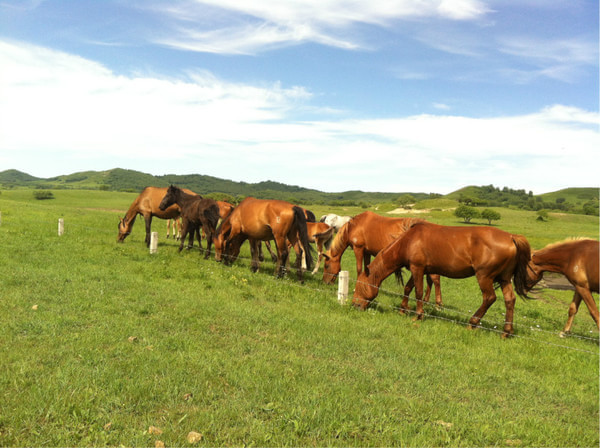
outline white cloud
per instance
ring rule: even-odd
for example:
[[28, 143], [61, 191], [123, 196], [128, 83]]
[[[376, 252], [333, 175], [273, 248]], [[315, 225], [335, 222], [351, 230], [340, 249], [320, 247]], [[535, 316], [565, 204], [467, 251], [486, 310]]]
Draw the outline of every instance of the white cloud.
[[403, 19], [437, 18], [454, 21], [476, 20], [489, 12], [482, 1], [475, 0], [372, 0], [367, 2], [352, 0], [265, 0], [258, 2], [243, 2], [236, 0], [189, 0], [179, 4], [167, 3], [160, 9], [161, 14], [177, 22], [176, 34], [154, 39], [158, 43], [181, 49], [205, 52], [239, 54], [250, 54], [267, 49], [304, 42], [312, 42], [340, 48], [352, 49], [369, 47], [349, 28], [362, 24], [389, 27]]
[[3, 68], [0, 84], [0, 164], [4, 169], [16, 168], [44, 178], [77, 170], [122, 167], [160, 174], [193, 172], [252, 182], [268, 179], [329, 191], [356, 189], [371, 191], [420, 191], [446, 193], [467, 184], [491, 184], [530, 189], [538, 193], [569, 186], [590, 186], [597, 182], [596, 161], [600, 146], [599, 113], [562, 105], [553, 105], [532, 114], [512, 117], [482, 118], [445, 115], [421, 115], [383, 119], [339, 119], [337, 115], [318, 121], [299, 121], [292, 119], [296, 109], [309, 107], [312, 95], [303, 87], [285, 87], [278, 84], [259, 86], [225, 82], [206, 72], [191, 72], [181, 79], [117, 75], [100, 64], [71, 55], [37, 47], [0, 41], [0, 64]]

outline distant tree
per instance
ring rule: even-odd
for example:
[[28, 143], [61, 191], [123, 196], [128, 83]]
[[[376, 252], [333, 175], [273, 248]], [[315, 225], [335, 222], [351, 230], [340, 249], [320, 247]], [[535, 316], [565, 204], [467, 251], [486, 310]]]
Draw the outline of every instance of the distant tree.
[[557, 198], [555, 202], [557, 203], [555, 204], [562, 204], [567, 200], [563, 197], [558, 197], [560, 198]]
[[486, 209], [481, 212], [481, 217], [487, 220], [488, 220], [488, 224], [491, 225], [492, 220], [498, 220], [502, 219], [500, 213], [494, 210], [488, 209]]
[[397, 199], [397, 201], [396, 201], [399, 206], [404, 208], [410, 204], [414, 204], [417, 200], [413, 196], [409, 194], [405, 194]]
[[471, 222], [472, 219], [480, 216], [479, 212], [476, 208], [465, 205], [461, 205], [457, 207], [454, 213], [455, 216], [463, 219], [467, 223]]

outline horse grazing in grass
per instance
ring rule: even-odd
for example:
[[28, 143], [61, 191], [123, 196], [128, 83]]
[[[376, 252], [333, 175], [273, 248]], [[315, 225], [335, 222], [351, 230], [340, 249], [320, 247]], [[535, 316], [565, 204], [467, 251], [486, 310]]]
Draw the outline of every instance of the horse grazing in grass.
[[320, 219], [320, 222], [325, 223], [334, 228], [336, 232], [340, 230], [351, 218], [350, 216], [341, 216], [334, 214], [323, 215]]
[[[353, 248], [356, 260], [357, 277], [363, 272], [363, 262], [366, 271], [372, 256], [375, 256], [395, 239], [409, 229], [412, 224], [423, 221], [422, 219], [412, 218], [395, 218], [385, 217], [372, 212], [366, 211], [349, 220], [336, 235], [328, 251], [323, 254], [325, 261], [324, 266], [323, 281], [328, 284], [334, 283], [341, 268], [341, 258], [348, 246]], [[435, 297], [437, 306], [443, 306], [441, 294], [440, 279], [438, 275], [427, 275], [427, 290], [425, 300], [428, 301], [431, 293], [431, 285], [435, 284]], [[414, 281], [412, 277], [404, 287], [404, 295], [408, 297], [414, 286]]]
[[283, 276], [289, 252], [287, 243], [288, 241], [295, 245], [299, 242], [300, 251], [297, 255], [298, 278], [302, 280], [301, 257], [302, 253], [307, 267], [312, 267], [312, 258], [308, 241], [307, 229], [305, 213], [303, 209], [288, 202], [277, 200], [262, 200], [247, 196], [219, 226], [215, 240], [216, 259], [220, 261], [225, 258], [226, 263], [231, 263], [239, 253], [240, 247], [247, 238], [250, 242], [252, 255], [252, 271], [257, 272], [259, 263], [258, 258], [260, 242], [275, 239], [277, 251], [277, 257], [276, 276]]
[[[321, 262], [324, 257], [324, 253], [323, 248], [328, 249], [333, 238], [334, 228], [322, 222], [307, 222], [307, 227], [308, 241], [315, 244], [317, 248], [318, 259], [314, 269], [313, 269], [312, 274], [317, 273]], [[271, 256], [274, 262], [277, 260], [277, 256], [273, 252], [269, 241], [265, 241], [265, 245]], [[291, 245], [292, 244], [288, 243], [288, 250]], [[303, 263], [303, 268], [307, 267]]]
[[193, 246], [193, 236], [195, 231], [199, 238], [199, 229], [201, 228], [207, 236], [207, 248], [205, 252], [205, 259], [209, 257], [212, 243], [219, 217], [219, 208], [216, 201], [196, 195], [187, 194], [181, 189], [173, 185], [168, 188], [164, 197], [159, 205], [159, 209], [164, 210], [176, 203], [181, 210], [182, 222], [182, 229], [181, 240], [179, 251], [183, 249], [185, 239], [189, 232], [189, 246]]
[[[527, 268], [531, 255], [530, 245], [524, 236], [511, 234], [496, 228], [479, 226], [475, 227], [463, 227], [443, 226], [426, 222], [420, 222], [415, 224], [402, 235], [380, 252], [369, 266], [368, 272], [363, 272], [357, 280], [353, 301], [354, 306], [364, 310], [378, 293], [379, 287], [385, 278], [402, 268], [409, 268], [415, 281], [416, 297], [416, 319], [423, 319], [423, 274], [436, 274], [451, 278], [464, 278], [476, 276], [483, 296], [483, 303], [469, 321], [471, 328], [477, 327], [481, 319], [496, 299], [494, 284], [498, 283], [501, 287], [505, 302], [506, 312], [503, 337], [513, 334], [513, 319], [515, 296], [511, 280], [514, 280], [516, 292], [526, 298], [527, 276]], [[401, 306], [406, 307], [406, 297]]]
[[[134, 201], [129, 208], [124, 218], [120, 218], [118, 228], [119, 232], [117, 241], [122, 242], [130, 234], [138, 214], [143, 216], [145, 220], [146, 235], [145, 240], [146, 246], [150, 245], [152, 218], [155, 216], [162, 219], [174, 219], [180, 217], [180, 211], [179, 206], [175, 204], [163, 210], [158, 207], [167, 191], [167, 188], [159, 187], [146, 187]], [[184, 192], [194, 195], [193, 191], [185, 189]]]
[[573, 300], [569, 307], [567, 323], [560, 335], [561, 337], [570, 332], [574, 317], [577, 312], [582, 299], [585, 303], [592, 317], [600, 329], [599, 318], [599, 312], [591, 292], [599, 293], [599, 272], [600, 242], [592, 239], [574, 239], [551, 244], [540, 250], [533, 252], [528, 271], [528, 277], [527, 290], [531, 290], [542, 278], [544, 271], [562, 273], [575, 288]]

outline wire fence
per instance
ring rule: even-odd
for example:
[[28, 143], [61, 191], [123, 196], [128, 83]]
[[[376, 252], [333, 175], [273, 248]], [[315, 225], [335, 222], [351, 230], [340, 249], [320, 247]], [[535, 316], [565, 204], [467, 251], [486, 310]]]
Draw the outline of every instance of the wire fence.
[[[513, 327], [520, 332], [530, 331], [529, 335], [515, 333], [511, 337], [530, 341], [562, 349], [577, 351], [599, 356], [600, 352], [583, 349], [540, 339], [530, 335], [537, 333], [555, 337], [562, 337], [561, 332], [544, 329], [538, 322], [528, 321], [526, 315], [513, 322]], [[440, 308], [420, 298], [425, 308], [422, 318], [434, 319], [463, 326], [467, 324], [473, 313], [446, 307]], [[97, 234], [113, 235], [116, 241], [117, 233], [117, 225], [112, 229], [104, 227], [96, 227], [80, 223], [75, 220], [60, 218], [56, 222], [42, 221], [48, 225], [57, 225], [57, 235], [61, 237], [75, 231], [88, 231]], [[319, 287], [303, 282], [289, 282], [288, 284], [293, 287], [329, 296], [336, 294], [333, 289], [323, 284]], [[415, 310], [394, 305], [389, 305], [377, 300], [373, 300], [370, 305], [371, 308], [387, 311], [417, 315]], [[494, 333], [503, 334], [503, 327], [506, 322], [495, 322], [489, 319], [482, 318], [476, 328]], [[405, 298], [405, 294], [373, 285], [378, 288], [380, 292], [393, 299], [401, 300]], [[568, 338], [591, 341], [600, 349], [600, 341], [598, 337], [590, 337], [579, 334], [569, 333]], [[241, 254], [236, 257], [235, 263], [246, 265], [250, 268], [252, 259]], [[416, 305], [417, 301], [416, 297], [407, 296], [410, 303]], [[350, 285], [356, 285], [358, 279], [349, 278]], [[5, 215], [4, 221], [0, 221], [0, 226], [7, 226], [7, 220]], [[145, 237], [144, 228], [140, 228], [139, 233]], [[272, 276], [266, 276], [275, 283], [276, 279]], [[481, 300], [481, 296], [474, 298], [475, 301]], [[288, 271], [289, 267], [285, 266], [284, 271]], [[156, 248], [152, 251], [156, 253]], [[2, 216], [0, 211], [0, 220]]]

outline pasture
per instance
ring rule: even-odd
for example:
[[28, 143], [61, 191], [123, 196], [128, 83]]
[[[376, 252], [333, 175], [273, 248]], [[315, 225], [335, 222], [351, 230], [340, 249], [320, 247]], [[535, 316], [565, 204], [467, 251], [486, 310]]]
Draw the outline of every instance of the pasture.
[[[363, 313], [337, 303], [335, 285], [323, 285], [321, 275], [305, 275], [304, 285], [298, 282], [294, 273], [276, 280], [272, 261], [265, 261], [257, 274], [250, 273], [248, 245], [244, 245], [240, 260], [230, 267], [205, 259], [195, 250], [178, 252], [178, 242], [165, 239], [166, 222], [155, 218], [152, 229], [159, 232], [158, 253], [150, 255], [144, 241], [143, 220], [138, 220], [124, 244], [116, 244], [118, 219], [137, 195], [128, 193], [54, 190], [55, 200], [35, 201], [31, 190], [4, 190], [0, 195], [0, 332], [0, 446], [153, 446], [160, 440], [167, 446], [188, 446], [187, 434], [194, 431], [203, 435], [193, 446], [561, 446], [586, 447], [599, 445], [599, 361], [598, 330], [583, 305], [574, 320], [572, 336], [562, 339], [558, 335], [566, 320], [572, 291], [546, 289], [537, 293], [537, 300], [516, 300], [514, 338], [500, 339], [504, 309], [501, 297], [487, 312], [481, 330], [466, 330], [467, 320], [482, 301], [476, 279], [452, 280], [442, 278], [443, 311], [426, 305], [424, 321], [416, 322], [394, 310], [401, 303], [400, 288], [391, 277], [383, 283], [376, 308]], [[598, 237], [598, 217], [551, 214], [549, 222], [537, 222], [535, 213], [502, 209], [498, 228], [527, 236], [534, 250], [570, 236]], [[450, 212], [434, 211], [418, 216], [440, 224], [460, 225]], [[327, 213], [355, 215], [364, 209], [330, 209], [308, 206], [318, 216]], [[347, 250], [342, 267], [350, 272], [352, 292], [355, 275], [354, 254]], [[58, 217], [65, 219], [65, 235], [57, 236]]]

